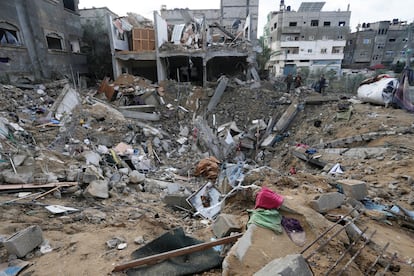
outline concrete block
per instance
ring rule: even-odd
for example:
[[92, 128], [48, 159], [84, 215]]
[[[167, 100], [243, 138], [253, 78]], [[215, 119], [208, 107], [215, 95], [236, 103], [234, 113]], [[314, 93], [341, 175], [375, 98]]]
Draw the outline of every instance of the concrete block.
[[172, 194], [166, 194], [162, 199], [162, 200], [166, 205], [171, 206], [177, 206], [190, 210], [192, 209], [192, 206], [189, 205], [187, 201], [187, 199], [189, 195], [188, 194], [180, 193], [176, 193]]
[[324, 213], [330, 210], [337, 208], [343, 204], [346, 196], [338, 192], [332, 192], [330, 193], [326, 193], [315, 197], [314, 200], [311, 200], [310, 204], [313, 209], [320, 213]]
[[337, 181], [343, 192], [347, 197], [349, 197], [353, 198], [357, 200], [361, 200], [365, 198], [368, 195], [367, 186], [365, 182], [359, 180], [349, 179], [342, 179], [344, 180], [339, 180]]
[[3, 244], [9, 253], [9, 254], [13, 254], [20, 258], [25, 256], [26, 254], [30, 252], [38, 246], [43, 242], [43, 237], [41, 228], [37, 225], [29, 227], [14, 234], [5, 240]]
[[285, 257], [273, 260], [253, 275], [256, 276], [295, 276], [299, 275], [304, 276], [313, 276], [313, 273], [304, 258], [301, 254], [296, 254], [292, 255], [288, 255]]
[[212, 226], [212, 229], [214, 234], [217, 238], [221, 238], [227, 236], [232, 232], [240, 232], [242, 227], [241, 226], [238, 222], [236, 216], [228, 214], [220, 214], [215, 220]]

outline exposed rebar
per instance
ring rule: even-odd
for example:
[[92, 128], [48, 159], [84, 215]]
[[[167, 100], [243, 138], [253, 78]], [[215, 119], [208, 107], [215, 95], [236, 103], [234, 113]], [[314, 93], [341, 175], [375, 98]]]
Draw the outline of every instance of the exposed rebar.
[[329, 238], [321, 245], [312, 252], [309, 256], [305, 258], [307, 260], [316, 254], [318, 251], [319, 250], [326, 246], [330, 241], [344, 230], [345, 230], [347, 226], [354, 222], [359, 216], [359, 215], [354, 218], [346, 223], [343, 227], [338, 230]]
[[380, 253], [377, 257], [373, 263], [367, 270], [365, 274], [366, 276], [369, 275], [379, 260], [380, 258], [384, 253], [390, 244], [388, 241], [387, 243], [383, 248]]
[[332, 270], [340, 263], [345, 256], [356, 244], [361, 238], [366, 231], [367, 231], [368, 227], [364, 229], [358, 236], [342, 254], [332, 266], [326, 271], [324, 275], [329, 275]]
[[356, 208], [354, 207], [353, 209], [349, 211], [346, 215], [342, 216], [339, 220], [332, 225], [321, 234], [312, 242], [301, 251], [300, 254], [302, 254], [307, 250], [319, 240], [327, 233], [337, 225], [342, 222], [345, 218], [353, 212]]
[[376, 234], [376, 230], [374, 230], [370, 236], [365, 242], [352, 257], [341, 270], [338, 275], [339, 276], [343, 274], [346, 270], [348, 267], [362, 251], [365, 247], [371, 240], [374, 235]]

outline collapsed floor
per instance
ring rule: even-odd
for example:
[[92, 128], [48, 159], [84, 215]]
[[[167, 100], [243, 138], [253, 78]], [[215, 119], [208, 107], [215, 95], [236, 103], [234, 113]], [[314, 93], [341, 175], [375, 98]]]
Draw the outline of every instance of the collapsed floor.
[[[414, 203], [413, 179], [414, 175], [413, 138], [414, 129], [412, 115], [403, 110], [363, 104], [350, 95], [334, 92], [322, 96], [304, 88], [300, 94], [286, 94], [278, 90], [269, 82], [253, 84], [234, 79], [226, 80], [221, 98], [218, 91], [223, 79], [205, 89], [186, 83], [166, 82], [157, 86], [138, 78], [121, 83], [121, 93], [111, 101], [95, 89], [82, 89], [78, 95], [79, 103], [72, 110], [59, 113], [58, 103], [65, 101], [57, 96], [68, 93], [64, 81], [21, 89], [14, 86], [0, 85], [0, 101], [4, 108], [0, 116], [1, 157], [0, 236], [3, 240], [18, 231], [33, 225], [39, 225], [50, 250], [37, 248], [20, 259], [29, 262], [22, 275], [109, 275], [116, 265], [131, 261], [131, 253], [168, 231], [181, 226], [187, 235], [209, 242], [213, 237], [213, 220], [205, 215], [194, 215], [197, 210], [186, 208], [186, 199], [195, 193], [209, 181], [216, 184], [223, 195], [236, 186], [250, 187], [237, 189], [226, 197], [219, 213], [234, 215], [243, 232], [251, 231], [251, 242], [242, 259], [238, 254], [239, 241], [226, 255], [224, 265], [207, 271], [203, 275], [252, 275], [274, 259], [302, 252], [315, 276], [324, 274], [333, 266], [332, 275], [344, 268], [345, 275], [370, 275], [387, 270], [386, 275], [413, 275], [413, 218], [380, 208], [398, 206], [410, 211]], [[267, 187], [284, 197], [282, 215], [296, 218], [304, 228], [306, 239], [302, 245], [294, 244], [286, 233], [278, 234], [260, 227], [246, 229], [250, 210], [255, 208], [255, 194], [260, 187]], [[335, 208], [317, 211], [310, 202], [340, 190], [337, 183], [344, 178], [366, 182], [367, 192], [363, 201], [347, 195]], [[329, 228], [340, 217], [351, 213], [355, 219], [352, 226], [367, 231], [357, 239], [371, 237], [355, 259], [347, 265], [360, 246], [353, 247], [349, 231], [343, 231], [330, 239], [331, 233], [326, 234], [306, 251], [302, 251]], [[228, 167], [241, 164], [241, 182], [231, 186], [221, 177]], [[209, 155], [215, 155], [220, 163], [206, 174], [195, 175], [197, 165]], [[51, 213], [45, 206], [59, 205], [78, 209], [61, 213]], [[0, 264], [17, 258], [0, 246]], [[33, 192], [25, 198], [16, 197], [18, 192]], [[342, 261], [335, 265], [347, 248], [351, 248]], [[332, 233], [344, 226], [338, 223]], [[332, 171], [336, 164], [340, 165], [340, 170]]]

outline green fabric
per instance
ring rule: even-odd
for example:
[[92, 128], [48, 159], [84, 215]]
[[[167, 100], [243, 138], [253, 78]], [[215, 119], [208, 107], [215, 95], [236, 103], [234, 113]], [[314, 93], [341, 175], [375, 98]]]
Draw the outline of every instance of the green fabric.
[[276, 209], [263, 209], [260, 208], [252, 210], [247, 210], [250, 214], [250, 218], [248, 222], [248, 225], [252, 224], [252, 223], [262, 227], [270, 229], [276, 233], [277, 234], [281, 234], [282, 232], [282, 228], [281, 223], [282, 217]]

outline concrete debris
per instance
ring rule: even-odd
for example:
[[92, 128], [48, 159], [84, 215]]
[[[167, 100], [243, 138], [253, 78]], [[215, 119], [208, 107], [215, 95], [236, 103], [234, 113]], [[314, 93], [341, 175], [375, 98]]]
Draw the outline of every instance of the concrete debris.
[[[321, 96], [305, 86], [298, 89], [298, 95], [277, 88], [277, 80], [261, 81], [253, 67], [249, 65], [240, 74], [209, 77], [202, 86], [193, 85], [179, 67], [180, 81], [166, 80], [156, 84], [141, 76], [122, 74], [114, 80], [104, 79], [98, 89], [72, 88], [68, 81], [39, 85], [0, 85], [0, 101], [4, 108], [0, 115], [0, 218], [0, 236], [10, 236], [19, 229], [38, 224], [44, 232], [29, 241], [30, 248], [17, 254], [13, 251], [0, 253], [0, 263], [8, 262], [12, 254], [34, 260], [27, 273], [38, 274], [48, 263], [41, 253], [29, 253], [42, 243], [31, 244], [44, 234], [53, 246], [49, 256], [62, 253], [70, 266], [62, 263], [62, 269], [80, 274], [88, 270], [78, 261], [85, 258], [100, 265], [99, 274], [108, 274], [115, 259], [126, 259], [131, 246], [142, 245], [164, 231], [181, 224], [185, 231], [206, 240], [231, 236], [235, 231], [243, 234], [234, 245], [221, 245], [211, 249], [225, 257], [221, 270], [207, 273], [226, 275], [261, 275], [292, 270], [294, 274], [306, 274], [307, 263], [297, 253], [330, 227], [341, 227], [331, 218], [340, 218], [352, 208], [360, 219], [332, 239], [333, 245], [329, 247], [329, 258], [322, 254], [309, 261], [315, 274], [324, 274], [327, 263], [331, 266], [365, 225], [379, 230], [372, 250], [378, 253], [386, 241], [393, 241], [380, 263], [390, 261], [394, 252], [398, 252], [402, 273], [409, 271], [412, 248], [406, 245], [413, 223], [410, 216], [414, 200], [412, 186], [414, 177], [411, 138], [413, 133], [412, 118], [401, 111], [377, 106], [374, 117], [372, 107], [353, 101], [346, 103], [352, 106], [352, 115], [348, 121], [335, 120], [339, 105], [335, 101], [347, 102], [341, 92]], [[254, 208], [259, 192], [265, 187], [284, 196], [277, 206], [281, 217], [300, 223], [306, 236], [305, 242], [298, 243], [284, 227], [278, 236], [272, 230], [249, 223], [249, 210]], [[159, 50], [166, 51], [171, 47], [198, 50], [203, 44], [200, 26], [190, 13], [175, 44], [166, 43]], [[206, 47], [230, 45], [242, 49], [240, 33], [231, 31], [235, 42], [215, 25], [216, 32]], [[374, 262], [372, 255], [362, 252], [363, 257], [347, 269], [348, 274], [357, 275]], [[107, 249], [87, 251], [93, 244], [107, 245]], [[373, 200], [371, 205], [387, 207], [382, 210], [368, 209], [366, 201]], [[200, 67], [198, 58], [192, 58], [193, 65]], [[382, 267], [378, 263], [373, 269], [378, 272]], [[17, 192], [33, 192], [19, 197]], [[393, 233], [398, 233], [399, 239], [392, 239]], [[51, 266], [51, 274], [60, 274]]]
[[34, 225], [20, 231], [7, 238], [3, 243], [4, 246], [10, 254], [14, 254], [18, 257], [23, 257], [40, 245], [43, 241], [43, 234], [41, 229], [38, 225]]
[[299, 254], [292, 255], [288, 255], [285, 257], [273, 260], [264, 267], [254, 274], [254, 276], [280, 275], [287, 276], [301, 275], [306, 276], [312, 276], [314, 275], [312, 271], [303, 256]]
[[344, 203], [345, 197], [344, 195], [337, 192], [330, 192], [332, 193], [327, 193], [320, 195], [316, 196], [313, 200], [310, 201], [310, 206], [318, 212], [322, 213], [326, 213], [326, 212], [339, 207]]

